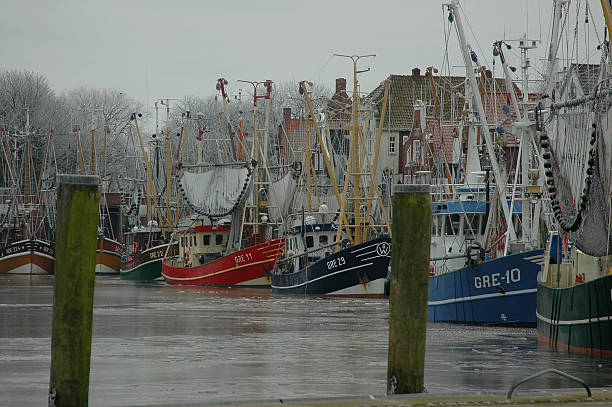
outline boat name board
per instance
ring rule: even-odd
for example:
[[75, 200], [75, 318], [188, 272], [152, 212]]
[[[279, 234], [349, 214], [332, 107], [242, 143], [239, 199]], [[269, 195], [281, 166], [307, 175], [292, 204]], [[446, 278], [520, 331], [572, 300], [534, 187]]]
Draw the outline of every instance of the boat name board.
[[339, 258], [331, 260], [327, 262], [327, 266], [328, 270], [331, 270], [335, 268], [343, 265], [346, 264], [345, 258], [343, 256], [339, 257]]
[[53, 257], [55, 256], [54, 247], [41, 243], [37, 241], [25, 241], [21, 242], [17, 242], [0, 250], [0, 257], [2, 257], [20, 253], [30, 252], [29, 251], [42, 253]]
[[489, 275], [478, 276], [474, 277], [474, 286], [478, 289], [483, 288], [487, 288], [491, 287], [500, 286], [502, 282], [509, 284], [519, 282], [521, 279], [521, 272], [519, 268], [513, 268], [504, 272], [506, 273], [493, 273]]

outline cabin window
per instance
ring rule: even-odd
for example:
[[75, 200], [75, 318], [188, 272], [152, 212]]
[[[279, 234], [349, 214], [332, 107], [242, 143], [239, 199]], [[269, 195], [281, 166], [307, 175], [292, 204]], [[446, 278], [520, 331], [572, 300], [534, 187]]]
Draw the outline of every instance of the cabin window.
[[181, 246], [183, 246], [184, 248], [185, 244], [185, 238], [183, 237], [181, 237]]
[[307, 236], [306, 237], [306, 244], [307, 248], [311, 248], [314, 247], [314, 241], [313, 236], [309, 236], [311, 235]]
[[223, 235], [219, 234], [217, 234], [215, 238], [215, 244], [217, 245], [221, 245], [223, 241]]
[[461, 218], [459, 214], [450, 214], [452, 215], [446, 217], [445, 233], [448, 235], [456, 235], [459, 231], [460, 224]]
[[207, 234], [203, 236], [203, 243], [205, 246], [209, 246], [210, 244], [210, 235]]
[[319, 238], [319, 245], [322, 246], [327, 245], [328, 243], [328, 236], [326, 235], [320, 235]]
[[191, 234], [189, 237], [189, 246], [193, 246], [193, 237]]
[[483, 235], [485, 234], [487, 220], [485, 216], [481, 215], [480, 216], [481, 220], [480, 225], [480, 234]]
[[389, 139], [389, 153], [391, 154], [395, 154], [396, 150], [396, 141], [395, 136], [390, 136]]
[[197, 246], [197, 235], [194, 235], [193, 239], [194, 245], [195, 246]]
[[432, 227], [431, 234], [432, 236], [436, 236], [437, 234], [437, 216], [434, 216], [432, 219]]

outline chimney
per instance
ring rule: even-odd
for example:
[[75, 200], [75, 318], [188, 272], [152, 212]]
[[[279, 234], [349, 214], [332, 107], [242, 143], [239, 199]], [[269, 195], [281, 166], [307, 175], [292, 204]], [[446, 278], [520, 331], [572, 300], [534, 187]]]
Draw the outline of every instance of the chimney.
[[291, 120], [291, 108], [289, 107], [285, 107], [287, 108], [283, 108], [283, 122], [286, 123], [290, 122]]
[[421, 76], [420, 75], [420, 69], [416, 67], [412, 69], [412, 76], [417, 77]]
[[336, 89], [335, 93], [339, 93], [347, 91], [346, 90], [346, 79], [344, 78], [337, 78], [336, 81]]

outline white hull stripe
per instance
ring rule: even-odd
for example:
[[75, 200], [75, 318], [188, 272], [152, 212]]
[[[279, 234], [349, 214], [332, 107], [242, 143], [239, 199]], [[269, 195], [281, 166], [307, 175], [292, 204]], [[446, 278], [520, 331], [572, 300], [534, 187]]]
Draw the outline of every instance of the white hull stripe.
[[135, 270], [136, 269], [154, 262], [161, 262], [162, 260], [162, 258], [158, 258], [160, 259], [155, 259], [145, 262], [133, 267], [133, 268], [126, 270], [120, 270], [121, 273], [129, 273]]
[[603, 317], [587, 319], [575, 320], [569, 320], [565, 321], [565, 320], [554, 321], [550, 319], [543, 316], [536, 312], [536, 317], [540, 320], [551, 325], [557, 325], [566, 326], [587, 324], [592, 323], [596, 323], [612, 321], [612, 316], [608, 315]]
[[265, 263], [274, 260], [273, 259], [269, 259], [256, 262], [249, 263], [238, 266], [233, 267], [223, 270], [209, 274], [192, 277], [172, 277], [167, 275], [162, 272], [162, 275], [164, 278], [176, 281], [188, 281], [202, 279], [206, 279], [213, 276], [225, 273], [243, 268]]
[[537, 288], [528, 289], [512, 291], [508, 291], [504, 294], [500, 293], [493, 293], [474, 296], [470, 296], [437, 301], [429, 301], [428, 304], [430, 306], [434, 306], [443, 305], [461, 302], [478, 300], [497, 297], [516, 295], [523, 295], [528, 294], [537, 293]]
[[391, 257], [389, 256], [385, 256], [375, 255], [375, 256], [362, 259], [359, 260], [363, 261], [367, 261], [378, 258], [385, 257]]
[[375, 248], [378, 244], [377, 242], [376, 244], [372, 244], [358, 249], [352, 251], [352, 253], [355, 253], [364, 250], [372, 248]]
[[30, 252], [31, 251], [27, 251], [25, 252], [21, 252], [5, 256], [3, 256], [0, 260], [1, 261], [5, 259], [15, 258], [17, 257], [28, 256], [31, 254], [41, 257], [43, 257], [54, 261], [55, 259], [54, 257], [44, 253], [36, 251]]
[[275, 243], [268, 246], [261, 247], [257, 248], [258, 251], [277, 250], [279, 249], [282, 244], [279, 242], [280, 243]]
[[537, 260], [539, 261], [543, 260], [543, 257], [545, 257], [541, 254], [538, 255], [530, 256], [524, 258], [524, 259], [529, 261], [533, 260]]
[[368, 255], [374, 253], [376, 253], [376, 250], [371, 250], [373, 251], [364, 252], [356, 255], [356, 257], [358, 257]]
[[374, 264], [372, 263], [367, 263], [365, 264], [364, 264], [345, 269], [342, 269], [338, 271], [331, 273], [325, 275], [308, 281], [306, 282], [291, 286], [284, 286], [280, 287], [276, 286], [272, 286], [273, 288], [284, 289], [289, 289], [306, 285], [307, 284], [311, 284], [314, 282], [331, 276], [337, 274], [364, 267]]

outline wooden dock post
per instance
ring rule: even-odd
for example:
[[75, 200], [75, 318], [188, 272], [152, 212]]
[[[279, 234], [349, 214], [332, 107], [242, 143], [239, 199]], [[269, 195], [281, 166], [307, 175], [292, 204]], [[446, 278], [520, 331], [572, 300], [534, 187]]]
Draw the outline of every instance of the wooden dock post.
[[98, 177], [89, 175], [58, 175], [57, 215], [55, 273], [51, 352], [51, 364], [49, 394], [49, 404], [57, 407], [78, 406], [88, 406], [88, 401], [95, 277], [95, 266], [97, 235], [99, 216], [99, 200]]
[[391, 263], [388, 368], [387, 375], [387, 392], [391, 394], [420, 393], [424, 391], [424, 370], [430, 254], [432, 216], [430, 192], [432, 186], [424, 184], [398, 184], [392, 186], [393, 203], [392, 208], [392, 248]]

